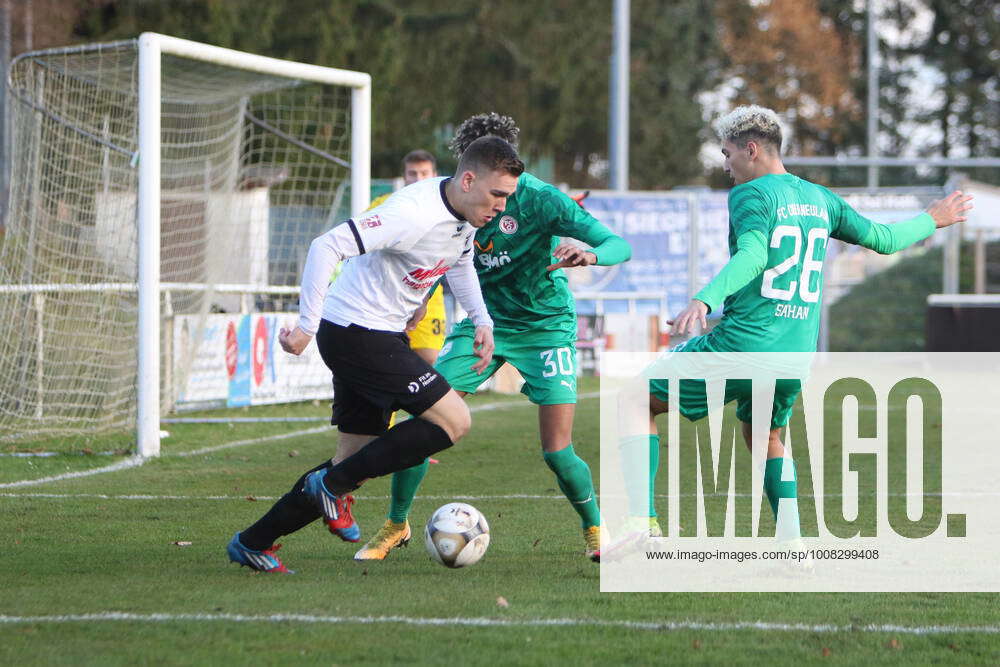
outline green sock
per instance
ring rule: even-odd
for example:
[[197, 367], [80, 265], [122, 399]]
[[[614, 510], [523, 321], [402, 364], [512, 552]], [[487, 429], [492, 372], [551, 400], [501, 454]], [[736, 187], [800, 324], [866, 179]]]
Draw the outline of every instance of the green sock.
[[[659, 438], [657, 434], [626, 436], [622, 441], [621, 449], [630, 517], [656, 517], [654, 494], [655, 480], [659, 464]], [[643, 468], [644, 461], [648, 451], [648, 469]], [[645, 482], [648, 470], [648, 484]]]
[[391, 485], [391, 502], [388, 517], [393, 522], [400, 523], [406, 520], [418, 488], [429, 467], [429, 459], [425, 459], [421, 464], [393, 473]]
[[[777, 529], [776, 537], [780, 540], [787, 540], [801, 537], [799, 515], [797, 504], [797, 476], [794, 460], [778, 457], [766, 460], [764, 474], [764, 489], [773, 511], [777, 522], [779, 518], [779, 499], [786, 499], [784, 505], [786, 509], [783, 513]], [[782, 473], [786, 460], [790, 470], [791, 481], [782, 481]]]
[[594, 491], [594, 487], [590, 469], [586, 462], [578, 458], [571, 444], [564, 449], [554, 452], [543, 452], [543, 457], [546, 463], [556, 476], [559, 487], [569, 500], [581, 518], [583, 528], [600, 525], [600, 514]]

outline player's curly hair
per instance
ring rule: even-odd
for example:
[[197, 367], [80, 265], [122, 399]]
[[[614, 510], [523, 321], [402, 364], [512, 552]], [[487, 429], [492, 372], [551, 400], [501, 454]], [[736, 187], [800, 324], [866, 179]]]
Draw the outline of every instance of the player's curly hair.
[[714, 122], [713, 127], [719, 138], [724, 141], [730, 141], [743, 149], [750, 140], [769, 143], [776, 149], [780, 151], [782, 140], [782, 131], [777, 114], [771, 109], [754, 105], [737, 107]]
[[455, 156], [460, 157], [472, 142], [479, 138], [486, 136], [495, 136], [503, 139], [516, 148], [519, 134], [519, 130], [513, 118], [501, 115], [495, 112], [476, 114], [461, 123], [449, 145]]
[[502, 138], [490, 135], [473, 140], [461, 155], [456, 170], [456, 174], [461, 174], [466, 171], [480, 173], [484, 170], [495, 172], [503, 172], [518, 177], [524, 172], [524, 165], [513, 146]]

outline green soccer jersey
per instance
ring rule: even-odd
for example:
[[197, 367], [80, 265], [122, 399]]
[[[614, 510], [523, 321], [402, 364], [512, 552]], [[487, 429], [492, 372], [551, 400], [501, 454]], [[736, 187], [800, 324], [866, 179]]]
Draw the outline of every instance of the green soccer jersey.
[[[731, 255], [737, 253], [737, 238], [760, 241], [766, 255], [763, 270], [741, 288], [725, 297], [723, 319], [708, 335], [713, 348], [732, 351], [791, 352], [815, 351], [821, 312], [824, 262], [830, 237], [872, 248], [872, 226], [879, 225], [859, 215], [841, 198], [825, 188], [789, 174], [763, 176], [733, 188], [729, 196], [729, 242]], [[933, 231], [933, 221], [920, 220], [923, 237]], [[695, 296], [711, 306], [711, 285], [704, 290], [708, 297]]]
[[497, 329], [576, 331], [575, 305], [564, 270], [547, 271], [546, 267], [556, 262], [552, 254], [561, 237], [570, 237], [591, 245], [600, 265], [611, 265], [626, 261], [632, 253], [627, 243], [558, 189], [525, 172], [519, 178], [516, 191], [507, 201], [506, 209], [475, 234], [474, 261], [485, 302]]

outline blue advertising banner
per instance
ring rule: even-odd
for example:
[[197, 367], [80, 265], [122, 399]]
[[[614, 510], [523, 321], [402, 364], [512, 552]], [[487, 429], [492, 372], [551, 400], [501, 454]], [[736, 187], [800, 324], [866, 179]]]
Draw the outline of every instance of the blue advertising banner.
[[[651, 292], [667, 296], [668, 311], [677, 312], [685, 306], [691, 295], [719, 271], [728, 259], [728, 229], [727, 194], [722, 192], [676, 193], [627, 193], [592, 193], [584, 202], [587, 210], [631, 244], [633, 256], [629, 262], [611, 267], [592, 267], [570, 273], [570, 283], [574, 292]], [[594, 301], [580, 299], [577, 304], [579, 314], [593, 314], [597, 308]], [[692, 244], [691, 231], [694, 226], [697, 231], [697, 260], [691, 268], [689, 261]], [[657, 312], [658, 301], [651, 300], [638, 302], [640, 312]], [[624, 302], [606, 302], [605, 312], [625, 311], [626, 306]], [[692, 267], [694, 272], [694, 286], [691, 277]]]
[[227, 407], [246, 406], [251, 404], [251, 342], [250, 315], [243, 315], [240, 320], [238, 325], [233, 332], [233, 324], [229, 323], [230, 332], [227, 332], [227, 361], [232, 352], [231, 348], [235, 345], [235, 364], [230, 373], [229, 388]]

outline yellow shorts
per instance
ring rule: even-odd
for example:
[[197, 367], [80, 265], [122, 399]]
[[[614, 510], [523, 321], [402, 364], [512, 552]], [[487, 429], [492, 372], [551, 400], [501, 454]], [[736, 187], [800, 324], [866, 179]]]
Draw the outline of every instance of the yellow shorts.
[[443, 288], [439, 285], [435, 290], [428, 302], [426, 315], [413, 331], [409, 332], [410, 344], [411, 349], [431, 349], [440, 350], [444, 344], [445, 336], [445, 309], [443, 295]]

